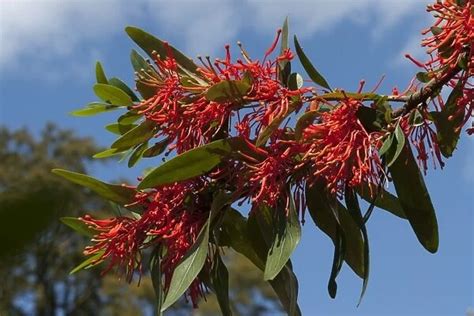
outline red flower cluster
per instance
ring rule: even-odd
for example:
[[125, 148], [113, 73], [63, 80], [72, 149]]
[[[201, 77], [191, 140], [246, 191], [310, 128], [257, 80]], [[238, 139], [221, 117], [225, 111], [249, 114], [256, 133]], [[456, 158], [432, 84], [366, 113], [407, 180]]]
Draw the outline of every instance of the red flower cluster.
[[[445, 82], [445, 86], [455, 89], [460, 89], [460, 96], [454, 105], [457, 109], [453, 110], [448, 118], [451, 121], [455, 120], [456, 124], [454, 132], [458, 132], [470, 119], [474, 110], [474, 87], [472, 81], [472, 77], [474, 73], [474, 49], [473, 45], [474, 39], [474, 8], [472, 0], [442, 0], [428, 6], [427, 11], [435, 13], [436, 21], [432, 27], [421, 32], [426, 36], [430, 31], [433, 35], [424, 39], [421, 44], [427, 48], [427, 53], [431, 56], [427, 62], [420, 62], [407, 55], [409, 59], [427, 72], [428, 77], [439, 82]], [[418, 160], [426, 173], [427, 167], [428, 153], [430, 151], [436, 168], [436, 160], [440, 166], [444, 166], [441, 156], [437, 136], [426, 109], [421, 109], [422, 121], [412, 126], [408, 124], [409, 117], [404, 119], [405, 128], [418, 152]], [[446, 101], [440, 96], [430, 99], [436, 112], [445, 111]], [[419, 88], [411, 84], [411, 88]]]
[[434, 57], [424, 65], [432, 69], [439, 69], [445, 66], [452, 69], [458, 66], [461, 55], [467, 54], [467, 71], [470, 75], [474, 74], [473, 51], [472, 43], [474, 42], [474, 14], [472, 10], [472, 0], [444, 0], [428, 6], [427, 12], [435, 12], [436, 21], [430, 29], [423, 31], [423, 34], [430, 32], [434, 35], [423, 40], [422, 45], [428, 48], [428, 54], [436, 53]]
[[284, 209], [288, 212], [291, 202], [288, 187], [295, 186], [295, 192], [296, 208], [301, 214], [303, 211], [302, 207], [304, 203], [300, 204], [304, 180], [302, 176], [298, 176], [298, 172], [303, 166], [298, 158], [304, 151], [305, 146], [293, 140], [285, 139], [284, 134], [286, 130], [280, 129], [273, 136], [267, 148], [258, 148], [249, 142], [250, 147], [258, 153], [259, 159], [242, 154], [240, 167], [235, 175], [235, 181], [238, 187], [238, 192], [243, 192], [246, 197], [250, 198], [254, 206], [260, 206], [265, 205], [274, 208], [279, 202], [283, 203]]
[[362, 184], [367, 184], [370, 188], [379, 184], [384, 173], [381, 161], [378, 155], [378, 148], [380, 144], [381, 134], [377, 132], [368, 133], [356, 115], [358, 109], [363, 105], [360, 101], [349, 98], [340, 102], [334, 109], [329, 112], [322, 113], [320, 122], [309, 126], [304, 131], [304, 141], [309, 144], [309, 148], [305, 154], [303, 160], [310, 161], [313, 177], [324, 177], [328, 188], [331, 192], [342, 196], [347, 186], [356, 187]]
[[[226, 56], [224, 60], [216, 59], [213, 64], [210, 59], [204, 60], [200, 58], [203, 65], [196, 70], [201, 76], [194, 75], [190, 77], [188, 73], [182, 73], [170, 49], [166, 58], [162, 59], [157, 54], [154, 60], [157, 69], [139, 75], [138, 81], [143, 84], [156, 90], [155, 95], [134, 107], [149, 120], [154, 121], [159, 129], [157, 136], [169, 139], [170, 150], [175, 149], [179, 153], [209, 142], [221, 128], [227, 131], [230, 116], [243, 108], [251, 108], [252, 112], [246, 114], [244, 118], [238, 122], [239, 127], [245, 125], [248, 133], [252, 128], [257, 134], [275, 118], [287, 114], [294, 98], [296, 103], [304, 93], [312, 90], [308, 88], [291, 90], [281, 83], [278, 77], [278, 62], [291, 60], [293, 56], [290, 50], [286, 50], [278, 57], [271, 61], [265, 60], [274, 50], [278, 41], [278, 37], [266, 53], [262, 62], [251, 60], [242, 48], [243, 60], [231, 61], [230, 47], [226, 45]], [[238, 96], [217, 102], [208, 100], [206, 96], [208, 89], [223, 81], [236, 81], [247, 79], [250, 85], [247, 94]]]
[[[147, 192], [141, 192], [137, 194], [136, 199], [133, 205], [141, 207], [144, 211], [140, 218], [118, 217], [104, 220], [94, 219], [88, 215], [80, 219], [91, 228], [98, 232], [92, 239], [94, 244], [85, 248], [84, 254], [88, 255], [101, 254], [95, 263], [107, 260], [108, 264], [103, 273], [107, 272], [114, 267], [124, 270], [130, 282], [135, 271], [141, 271], [140, 249], [160, 245], [168, 251], [163, 255], [162, 266], [162, 272], [165, 278], [165, 289], [169, 286], [174, 269], [195, 241], [208, 217], [209, 208], [202, 193], [206, 186], [201, 179], [194, 180], [161, 187]], [[201, 282], [197, 278], [190, 287], [188, 293], [194, 305], [196, 305], [199, 297], [203, 294]]]

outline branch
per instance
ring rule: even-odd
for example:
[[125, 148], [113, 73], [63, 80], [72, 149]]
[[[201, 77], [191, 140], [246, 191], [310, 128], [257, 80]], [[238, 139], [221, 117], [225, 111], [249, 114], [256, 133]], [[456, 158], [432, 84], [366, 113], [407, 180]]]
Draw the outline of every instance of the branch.
[[433, 96], [433, 93], [441, 88], [451, 80], [456, 74], [462, 70], [459, 66], [455, 66], [457, 67], [451, 69], [439, 80], [435, 78], [430, 81], [423, 87], [418, 91], [409, 96], [405, 96], [399, 97], [397, 101], [403, 101], [407, 103], [404, 106], [393, 111], [393, 119], [404, 115], [408, 113], [414, 109], [420, 104], [425, 103], [429, 98]]

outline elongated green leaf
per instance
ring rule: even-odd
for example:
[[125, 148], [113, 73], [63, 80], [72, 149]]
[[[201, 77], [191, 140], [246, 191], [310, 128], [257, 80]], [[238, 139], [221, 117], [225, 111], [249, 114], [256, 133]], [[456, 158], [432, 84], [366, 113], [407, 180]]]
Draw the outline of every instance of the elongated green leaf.
[[364, 239], [364, 268], [363, 283], [361, 293], [358, 304], [359, 307], [367, 288], [369, 278], [370, 264], [370, 256], [368, 235], [364, 220], [362, 214], [359, 204], [357, 196], [354, 190], [346, 187], [345, 194], [345, 199], [347, 208], [352, 217], [357, 224], [361, 232]]
[[101, 159], [106, 158], [124, 153], [127, 150], [125, 149], [121, 149], [111, 148], [95, 154], [93, 157], [93, 158], [97, 159]]
[[151, 57], [153, 58], [152, 52], [156, 51], [162, 59], [168, 56], [168, 51], [167, 46], [168, 46], [177, 62], [180, 66], [192, 73], [196, 73], [197, 65], [189, 58], [175, 48], [150, 34], [136, 27], [129, 26], [124, 29], [131, 39]]
[[203, 267], [207, 257], [209, 237], [209, 220], [203, 228], [194, 244], [174, 270], [170, 283], [169, 288], [164, 301], [161, 310], [164, 311], [180, 298], [192, 283]]
[[154, 136], [155, 130], [155, 123], [146, 119], [144, 122], [130, 130], [123, 135], [114, 142], [111, 146], [112, 148], [123, 149], [127, 149], [139, 144], [143, 143], [147, 141]]
[[169, 141], [167, 138], [156, 143], [152, 146], [145, 150], [143, 154], [143, 157], [152, 157], [157, 156], [164, 152], [167, 147], [169, 143]]
[[318, 181], [312, 186], [306, 186], [306, 197], [308, 209], [311, 216], [316, 225], [327, 235], [331, 238], [334, 244], [338, 243], [337, 229], [340, 225], [345, 241], [345, 254], [344, 259], [355, 273], [363, 279], [364, 273], [364, 259], [363, 255], [364, 247], [364, 242], [359, 227], [343, 205], [337, 201], [335, 197], [331, 196], [326, 193], [324, 184]]
[[128, 87], [128, 85], [118, 78], [114, 77], [113, 77], [108, 80], [110, 85], [114, 86], [120, 89], [128, 95], [134, 102], [138, 102], [139, 100], [135, 93]]
[[[287, 60], [282, 60], [278, 62], [279, 76], [280, 81], [283, 85], [287, 85], [289, 74], [290, 76], [291, 70], [291, 62]], [[289, 48], [289, 28], [288, 17], [286, 17], [283, 24], [282, 28], [281, 37], [281, 42], [280, 55], [282, 55], [283, 54], [285, 50]]]
[[134, 166], [142, 157], [144, 152], [148, 147], [148, 141], [137, 146], [130, 156], [128, 163], [128, 167], [130, 168]]
[[[396, 196], [385, 190], [382, 187], [374, 202], [374, 205], [379, 208], [387, 211], [403, 219], [407, 218], [403, 210], [399, 200]], [[370, 203], [372, 203], [373, 199], [370, 194], [369, 188], [367, 186], [363, 188], [358, 190], [358, 194], [365, 200]]]
[[381, 156], [388, 152], [389, 149], [391, 148], [394, 138], [393, 134], [390, 134], [384, 141], [382, 145], [379, 150], [379, 155]]
[[156, 299], [156, 305], [157, 315], [160, 316], [162, 315], [162, 305], [164, 297], [164, 291], [162, 279], [161, 260], [162, 262], [161, 255], [161, 247], [160, 245], [156, 247], [153, 253], [150, 264], [151, 268], [151, 278]]
[[251, 87], [251, 81], [244, 79], [240, 80], [226, 80], [215, 84], [208, 89], [206, 93], [206, 99], [210, 101], [221, 102], [237, 102], [241, 100], [245, 96], [246, 96]]
[[264, 273], [264, 280], [269, 280], [274, 279], [286, 264], [299, 242], [301, 237], [301, 229], [297, 213], [292, 202], [288, 216], [282, 212], [278, 224], [279, 228], [276, 233], [268, 253]]
[[252, 246], [251, 236], [248, 234], [247, 227], [247, 220], [241, 213], [234, 209], [231, 208], [225, 211], [221, 227], [222, 230], [220, 234], [219, 243], [222, 246], [229, 246], [246, 257], [256, 266], [263, 271], [265, 266], [263, 254], [262, 257], [258, 255]]
[[221, 139], [191, 150], [179, 155], [163, 164], [152, 171], [142, 180], [138, 187], [142, 189], [148, 188], [160, 185], [172, 183], [192, 178], [203, 174], [211, 170], [215, 167], [230, 153], [241, 144], [242, 140], [239, 138], [232, 138], [228, 139]]
[[128, 124], [126, 125], [118, 123], [113, 123], [115, 124], [110, 124], [105, 127], [109, 132], [119, 135], [123, 135], [124, 134], [130, 130], [134, 128], [139, 125], [133, 124]]
[[336, 279], [342, 267], [346, 250], [345, 249], [345, 241], [344, 234], [341, 228], [337, 226], [336, 231], [336, 238], [334, 244], [335, 247], [334, 250], [333, 260], [330, 277], [328, 283], [328, 292], [331, 298], [335, 298], [337, 294], [337, 284]]
[[97, 83], [102, 84], [108, 84], [108, 81], [102, 66], [100, 62], [96, 62], [96, 69], [95, 67], [96, 75], [96, 79]]
[[120, 116], [117, 121], [119, 124], [126, 125], [132, 124], [139, 120], [139, 119], [143, 117], [143, 115], [141, 114], [139, 114], [134, 111], [130, 111]]
[[300, 316], [301, 312], [299, 307], [297, 303], [298, 295], [298, 282], [296, 276], [293, 271], [290, 262], [279, 272], [275, 279], [268, 281], [274, 290], [283, 306], [283, 307], [289, 316]]
[[437, 132], [437, 139], [441, 153], [447, 158], [451, 157], [457, 145], [461, 131], [460, 125], [461, 127], [465, 114], [464, 107], [458, 107], [457, 102], [463, 94], [462, 88], [463, 88], [462, 80], [460, 80], [450, 94], [444, 106], [440, 112], [430, 112], [436, 126]]
[[388, 160], [387, 167], [390, 167], [397, 159], [405, 146], [406, 141], [405, 140], [405, 136], [401, 128], [398, 123], [394, 132], [394, 137], [392, 141], [390, 149], [387, 153], [386, 155]]
[[90, 116], [115, 110], [122, 108], [121, 106], [118, 106], [110, 104], [95, 102], [89, 104], [85, 107], [81, 109], [75, 110], [69, 113], [72, 114], [70, 115], [81, 117]]
[[97, 232], [97, 231], [91, 228], [86, 224], [82, 221], [77, 218], [73, 217], [62, 217], [63, 218], [60, 218], [61, 222], [68, 226], [77, 232], [85, 236], [90, 237], [94, 236]]
[[294, 37], [294, 43], [296, 52], [301, 63], [308, 75], [312, 80], [315, 83], [326, 89], [331, 90], [330, 86], [329, 85], [322, 75], [317, 71], [308, 58], [302, 49], [297, 39], [296, 34]]
[[421, 173], [418, 167], [410, 147], [406, 144], [399, 157], [389, 169], [391, 175], [394, 183], [395, 189], [404, 212], [416, 235], [421, 244], [430, 252], [434, 253], [437, 251], [439, 242], [437, 221], [434, 208], [432, 204], [431, 199], [427, 190]]
[[147, 70], [152, 67], [146, 62], [146, 61], [136, 50], [132, 49], [130, 57], [131, 63], [133, 68], [136, 72], [140, 72], [144, 70], [146, 71]]
[[229, 276], [228, 271], [218, 252], [217, 251], [213, 261], [214, 262], [210, 275], [211, 282], [215, 293], [223, 316], [231, 316], [232, 312], [230, 308], [229, 293]]
[[[250, 241], [256, 254], [263, 260], [267, 255], [272, 243], [273, 230], [275, 225], [270, 208], [266, 207], [259, 208], [261, 209], [251, 211], [247, 225], [247, 234], [251, 237]], [[289, 259], [286, 265], [274, 279], [269, 281], [288, 315], [300, 315], [301, 313], [297, 303], [298, 291], [298, 283], [296, 277], [293, 272], [291, 266], [291, 262]]]
[[131, 202], [135, 195], [136, 191], [133, 189], [124, 186], [105, 183], [98, 180], [89, 176], [82, 174], [61, 169], [53, 169], [52, 172], [72, 182], [88, 188], [101, 196], [106, 199], [123, 205]]
[[71, 275], [83, 269], [87, 269], [100, 263], [101, 262], [95, 262], [100, 259], [104, 252], [102, 250], [94, 255], [88, 258], [80, 264], [71, 270], [69, 274]]
[[120, 89], [114, 86], [106, 84], [95, 84], [93, 88], [96, 95], [102, 100], [106, 102], [109, 102], [114, 105], [123, 106], [129, 106], [133, 105], [131, 97], [126, 93]]

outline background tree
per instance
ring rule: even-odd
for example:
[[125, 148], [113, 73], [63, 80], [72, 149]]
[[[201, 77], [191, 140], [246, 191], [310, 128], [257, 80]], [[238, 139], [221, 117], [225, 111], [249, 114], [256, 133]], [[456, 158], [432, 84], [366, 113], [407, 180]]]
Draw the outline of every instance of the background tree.
[[[83, 173], [91, 166], [92, 155], [100, 150], [91, 138], [79, 138], [70, 130], [63, 130], [49, 123], [43, 130], [37, 140], [27, 129], [12, 131], [0, 127], [0, 213], [2, 219], [0, 223], [0, 278], [2, 282], [0, 289], [0, 315], [152, 315], [154, 310], [155, 297], [148, 272], [142, 276], [139, 288], [136, 283], [128, 284], [113, 275], [100, 276], [100, 269], [93, 269], [69, 275], [73, 267], [85, 259], [82, 253], [87, 239], [74, 233], [58, 220], [63, 216], [81, 216], [84, 209], [95, 210], [100, 216], [112, 212], [111, 206], [86, 189], [82, 189], [51, 174], [50, 169], [60, 166], [65, 166], [72, 170]], [[268, 311], [277, 312], [279, 308], [276, 298], [268, 287], [255, 272], [250, 270], [248, 260], [230, 252], [226, 255], [230, 268], [236, 274], [231, 280], [233, 287], [232, 297], [237, 314], [248, 315], [260, 315]], [[209, 302], [202, 304], [206, 315], [218, 315], [219, 308], [214, 299], [209, 296]], [[186, 304], [177, 304], [168, 314], [189, 314], [190, 310]]]

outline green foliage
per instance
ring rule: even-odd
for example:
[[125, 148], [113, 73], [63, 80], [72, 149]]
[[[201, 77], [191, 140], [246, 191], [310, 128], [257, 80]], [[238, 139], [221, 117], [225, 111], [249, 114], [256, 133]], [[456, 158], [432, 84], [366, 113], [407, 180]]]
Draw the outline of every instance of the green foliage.
[[303, 50], [299, 43], [297, 38], [295, 34], [294, 39], [294, 43], [296, 52], [301, 63], [306, 72], [313, 82], [321, 86], [322, 87], [331, 91], [331, 89], [328, 83], [324, 77], [318, 72], [306, 55]]
[[418, 239], [425, 249], [433, 253], [437, 251], [439, 242], [437, 221], [433, 205], [420, 171], [413, 156], [411, 149], [407, 143], [401, 152], [399, 157], [389, 169], [402, 208]]

